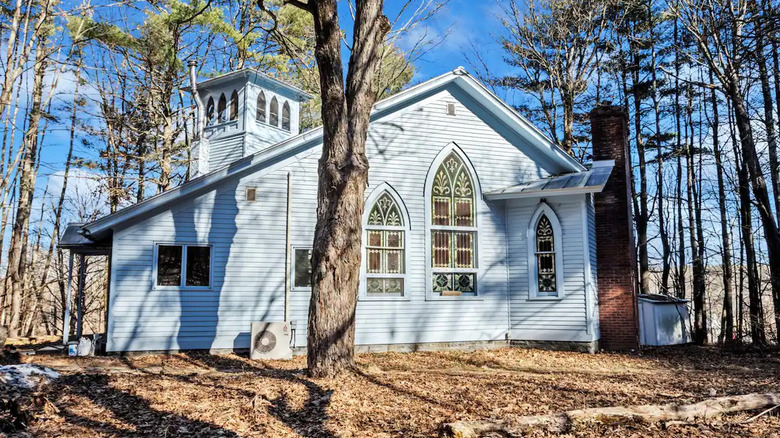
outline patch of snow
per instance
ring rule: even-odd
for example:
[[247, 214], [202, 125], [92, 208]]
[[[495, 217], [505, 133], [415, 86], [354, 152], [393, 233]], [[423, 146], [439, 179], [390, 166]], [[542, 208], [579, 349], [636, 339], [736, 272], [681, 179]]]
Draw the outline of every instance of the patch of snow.
[[59, 373], [49, 368], [33, 364], [20, 364], [16, 365], [10, 365], [0, 366], [0, 383], [4, 383], [8, 385], [23, 389], [29, 390], [34, 389], [39, 385], [43, 383], [47, 383], [60, 377]]

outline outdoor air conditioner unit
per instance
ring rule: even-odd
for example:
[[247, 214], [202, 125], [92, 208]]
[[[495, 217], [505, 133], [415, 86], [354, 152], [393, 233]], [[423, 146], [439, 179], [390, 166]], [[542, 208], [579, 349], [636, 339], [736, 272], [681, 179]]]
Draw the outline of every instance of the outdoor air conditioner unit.
[[251, 325], [250, 359], [291, 359], [292, 355], [292, 351], [290, 346], [291, 334], [290, 322], [253, 322]]

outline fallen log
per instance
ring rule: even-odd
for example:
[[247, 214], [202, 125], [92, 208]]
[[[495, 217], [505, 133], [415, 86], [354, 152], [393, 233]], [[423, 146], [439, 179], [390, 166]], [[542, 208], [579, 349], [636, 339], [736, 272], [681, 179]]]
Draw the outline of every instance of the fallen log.
[[691, 422], [695, 420], [711, 418], [729, 413], [758, 410], [780, 405], [780, 393], [759, 393], [715, 398], [696, 403], [683, 405], [674, 404], [662, 405], [617, 406], [611, 407], [579, 409], [556, 414], [521, 417], [510, 421], [460, 421], [443, 424], [441, 436], [455, 438], [476, 438], [489, 433], [499, 433], [512, 436], [519, 436], [533, 428], [546, 428], [551, 432], [565, 432], [579, 425], [593, 423], [619, 424], [633, 422], [647, 423], [662, 422]]

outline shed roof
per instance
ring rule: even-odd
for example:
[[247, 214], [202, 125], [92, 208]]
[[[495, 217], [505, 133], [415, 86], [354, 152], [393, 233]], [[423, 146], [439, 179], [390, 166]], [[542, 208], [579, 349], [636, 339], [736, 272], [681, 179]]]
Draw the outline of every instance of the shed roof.
[[490, 191], [484, 193], [485, 198], [493, 200], [523, 198], [528, 197], [563, 195], [582, 193], [594, 193], [602, 191], [609, 177], [614, 166], [614, 160], [596, 161], [588, 171], [556, 175], [521, 184]]
[[70, 249], [73, 253], [88, 254], [106, 254], [110, 251], [111, 243], [110, 239], [96, 240], [91, 239], [84, 235], [82, 229], [84, 223], [70, 223], [66, 228], [59, 240], [58, 247], [62, 249]]

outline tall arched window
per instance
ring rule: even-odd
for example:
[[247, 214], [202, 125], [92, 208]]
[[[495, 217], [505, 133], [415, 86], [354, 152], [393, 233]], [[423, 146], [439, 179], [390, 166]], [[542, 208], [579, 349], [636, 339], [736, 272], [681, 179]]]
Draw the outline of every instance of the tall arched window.
[[477, 230], [476, 215], [476, 191], [473, 178], [465, 162], [455, 149], [452, 149], [436, 168], [430, 187], [430, 215], [431, 273], [432, 291], [440, 296], [455, 295], [476, 295], [477, 288], [476, 281], [477, 268], [476, 255]]
[[217, 111], [218, 119], [218, 123], [223, 123], [226, 119], [226, 99], [224, 93], [220, 96], [218, 103]]
[[214, 101], [212, 97], [209, 97], [206, 109], [206, 125], [211, 125], [215, 123], [215, 112]]
[[276, 98], [277, 97], [273, 97], [270, 104], [270, 117], [269, 124], [273, 125], [274, 126], [278, 126], [278, 102]]
[[230, 102], [230, 120], [237, 120], [238, 118], [238, 108], [239, 104], [238, 99], [238, 94], [236, 90], [234, 90], [231, 95]]
[[266, 123], [266, 100], [264, 92], [260, 91], [257, 98], [257, 103], [256, 120], [262, 122]]
[[531, 219], [528, 232], [529, 278], [529, 298], [558, 298], [563, 296], [562, 263], [562, 253], [561, 230], [559, 221], [553, 210], [546, 203], [542, 202]]
[[289, 102], [285, 101], [282, 108], [282, 129], [289, 131], [290, 131], [291, 124], [290, 119], [290, 109]]
[[367, 236], [365, 248], [366, 254], [366, 296], [404, 296], [405, 255], [405, 223], [399, 205], [391, 194], [386, 189], [376, 199], [371, 207], [365, 227]]

